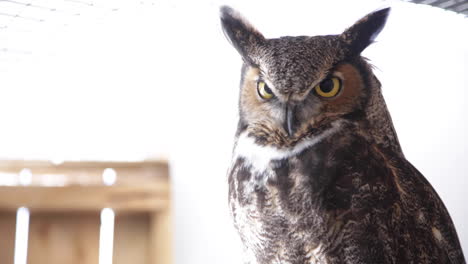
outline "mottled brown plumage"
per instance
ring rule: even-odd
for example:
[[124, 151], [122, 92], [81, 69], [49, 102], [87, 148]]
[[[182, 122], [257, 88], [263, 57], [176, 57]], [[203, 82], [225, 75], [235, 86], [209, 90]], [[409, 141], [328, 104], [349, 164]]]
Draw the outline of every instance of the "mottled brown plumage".
[[373, 41], [385, 24], [389, 9], [385, 9], [369, 14], [339, 35], [287, 37], [267, 39], [236, 12], [228, 7], [221, 8], [221, 22], [227, 38], [244, 59], [239, 104], [240, 117], [233, 156], [233, 163], [229, 171], [229, 203], [235, 223], [245, 247], [246, 263], [295, 263], [465, 263], [464, 258], [454, 226], [443, 203], [426, 179], [405, 159], [380, 90], [380, 84], [369, 65], [359, 54]]

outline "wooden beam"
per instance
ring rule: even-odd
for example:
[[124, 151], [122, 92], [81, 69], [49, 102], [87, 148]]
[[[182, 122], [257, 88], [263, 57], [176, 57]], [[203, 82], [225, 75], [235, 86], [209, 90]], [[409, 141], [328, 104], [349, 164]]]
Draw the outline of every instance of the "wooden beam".
[[46, 211], [51, 212], [58, 211], [62, 212], [67, 211], [99, 211], [103, 208], [107, 207], [112, 208], [117, 212], [154, 212], [167, 209], [169, 202], [169, 182], [160, 180], [154, 183], [136, 186], [67, 186], [61, 187], [25, 186], [14, 186], [16, 187], [4, 186], [0, 187], [0, 211], [15, 211], [20, 207], [27, 207], [32, 211]]
[[95, 168], [107, 168], [111, 167], [118, 168], [131, 168], [154, 167], [159, 167], [163, 166], [167, 167], [168, 162], [165, 160], [152, 160], [131, 162], [109, 161], [64, 161], [63, 163], [55, 164], [49, 161], [41, 160], [0, 160], [0, 170], [18, 170], [26, 167], [31, 168], [38, 168], [61, 169], [65, 169], [67, 168], [72, 169]]
[[30, 185], [36, 186], [75, 185], [102, 185], [102, 177], [104, 170], [108, 168], [113, 169], [117, 177], [115, 185], [145, 185], [149, 182], [159, 179], [169, 179], [169, 167], [167, 162], [163, 161], [122, 162], [66, 162], [58, 164], [54, 164], [48, 161], [0, 161], [0, 177], [7, 175], [11, 178], [15, 177], [24, 169], [28, 169], [32, 176]]

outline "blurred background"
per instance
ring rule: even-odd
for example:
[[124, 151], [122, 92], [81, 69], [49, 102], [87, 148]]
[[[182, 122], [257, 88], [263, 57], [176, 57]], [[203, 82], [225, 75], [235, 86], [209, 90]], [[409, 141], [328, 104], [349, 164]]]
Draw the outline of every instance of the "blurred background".
[[369, 0], [350, 1], [328, 0], [273, 2], [269, 1], [67, 0], [0, 0], [0, 9], [0, 263], [100, 263], [204, 263], [241, 263], [241, 246], [230, 219], [227, 204], [227, 173], [237, 118], [237, 99], [241, 59], [224, 38], [219, 24], [218, 11], [220, 5], [229, 4], [243, 13], [265, 36], [338, 34], [369, 12], [388, 6], [393, 7], [387, 25], [374, 44], [362, 53], [374, 64], [406, 156], [429, 180], [445, 202], [455, 223], [466, 255], [468, 251], [468, 199], [466, 193], [468, 186], [468, 105], [468, 0], [427, 0], [418, 2]]

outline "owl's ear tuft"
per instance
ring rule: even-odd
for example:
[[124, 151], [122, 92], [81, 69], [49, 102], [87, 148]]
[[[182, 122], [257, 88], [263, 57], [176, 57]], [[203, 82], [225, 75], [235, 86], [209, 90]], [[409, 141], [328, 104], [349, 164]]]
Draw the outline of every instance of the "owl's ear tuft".
[[358, 21], [352, 26], [343, 32], [340, 36], [349, 49], [350, 55], [358, 55], [368, 46], [373, 43], [375, 39], [381, 31], [385, 25], [388, 16], [391, 8], [386, 8], [374, 12], [369, 14]]
[[237, 50], [244, 59], [251, 64], [256, 64], [252, 58], [259, 46], [261, 46], [265, 41], [265, 39], [261, 33], [257, 30], [245, 19], [235, 10], [230, 7], [226, 6], [222, 6], [220, 9], [220, 17], [223, 31], [225, 35], [228, 40]]

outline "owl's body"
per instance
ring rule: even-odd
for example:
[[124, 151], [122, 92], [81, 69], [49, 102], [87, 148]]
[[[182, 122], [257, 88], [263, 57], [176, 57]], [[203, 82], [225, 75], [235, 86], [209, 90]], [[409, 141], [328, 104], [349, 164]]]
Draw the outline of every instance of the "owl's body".
[[368, 15], [340, 35], [308, 37], [285, 37], [277, 39], [266, 39], [232, 9], [224, 6], [221, 18], [224, 30], [228, 38], [244, 59], [240, 96], [240, 117], [231, 167], [229, 171], [229, 202], [235, 224], [246, 250], [246, 264], [359, 263], [465, 263], [456, 232], [446, 208], [429, 183], [404, 157], [380, 90], [380, 85], [368, 63], [359, 54], [370, 44], [383, 27], [389, 9], [381, 10]]

